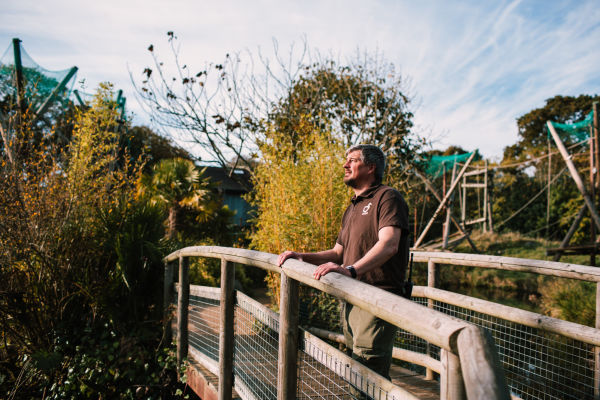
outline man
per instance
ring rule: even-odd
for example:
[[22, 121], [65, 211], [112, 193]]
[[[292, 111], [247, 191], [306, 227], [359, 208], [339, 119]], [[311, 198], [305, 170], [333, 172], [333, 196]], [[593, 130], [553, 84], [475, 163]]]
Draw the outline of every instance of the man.
[[[279, 255], [278, 262], [280, 266], [289, 258], [295, 258], [318, 266], [314, 272], [314, 278], [318, 279], [331, 272], [340, 273], [400, 295], [408, 258], [408, 206], [398, 191], [381, 184], [385, 165], [385, 155], [376, 145], [358, 145], [350, 148], [346, 153], [344, 182], [354, 190], [354, 195], [342, 218], [342, 226], [333, 249], [312, 253], [301, 253], [286, 251]], [[348, 303], [342, 313], [342, 324], [347, 346], [352, 352], [352, 357], [388, 379], [396, 327]]]

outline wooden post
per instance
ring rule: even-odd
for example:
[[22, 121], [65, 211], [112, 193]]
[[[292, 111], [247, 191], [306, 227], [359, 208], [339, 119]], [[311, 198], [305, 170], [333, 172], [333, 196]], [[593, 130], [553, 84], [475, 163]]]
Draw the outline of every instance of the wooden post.
[[[446, 249], [448, 246], [448, 239], [450, 232], [450, 224], [451, 220], [452, 208], [454, 198], [454, 194], [453, 192], [448, 203], [446, 218], [444, 225], [443, 236], [443, 240], [442, 249]], [[454, 163], [452, 171], [452, 179], [451, 177], [452, 183], [455, 179], [456, 171], [456, 163]]]
[[551, 147], [549, 138], [547, 139], [548, 151], [548, 160], [547, 183], [547, 196], [546, 219], [546, 239], [548, 240], [550, 239], [549, 234], [549, 225], [550, 213], [551, 191], [551, 165], [552, 158]]
[[[596, 168], [596, 181], [595, 183], [596, 189], [600, 189], [600, 143], [598, 143], [599, 136], [598, 131], [598, 103], [596, 100], [592, 105], [592, 109], [594, 112], [593, 126], [594, 128], [594, 140], [596, 155], [597, 156], [593, 158], [596, 160], [595, 170]], [[598, 191], [595, 192], [598, 194]]]
[[172, 316], [173, 284], [174, 284], [174, 264], [167, 262], [165, 264], [164, 276], [163, 295], [163, 309], [164, 327], [163, 334], [166, 346], [170, 344], [172, 340], [172, 330], [171, 326]]
[[[584, 203], [581, 207], [575, 219], [571, 225], [566, 235], [560, 245], [560, 248], [564, 248], [568, 245], [571, 238], [579, 226], [585, 214], [586, 206]], [[554, 261], [559, 261], [562, 255], [562, 251], [560, 251], [555, 254]]]
[[556, 144], [575, 182], [578, 189], [582, 195], [587, 206], [592, 216], [592, 218], [598, 229], [600, 229], [600, 217], [592, 200], [589, 195], [575, 166], [571, 159], [571, 157], [551, 122], [548, 120], [547, 125]]
[[465, 227], [466, 217], [466, 202], [467, 198], [466, 185], [466, 176], [463, 176], [462, 189], [463, 198], [461, 206], [461, 224], [463, 228]]
[[442, 372], [440, 376], [440, 400], [465, 400], [467, 399], [461, 368], [460, 361], [457, 355], [453, 354], [445, 349], [441, 349], [440, 356], [442, 367]]
[[292, 400], [296, 398], [297, 375], [298, 343], [299, 319], [299, 283], [286, 275], [283, 270], [281, 273], [280, 304], [279, 342], [278, 359], [278, 365], [277, 396], [277, 400]]
[[223, 259], [221, 261], [221, 283], [220, 306], [221, 310], [220, 317], [219, 356], [219, 371], [218, 392], [219, 400], [232, 400], [232, 395], [233, 381], [234, 377], [233, 372], [234, 330], [234, 310], [235, 300], [234, 289], [235, 271], [234, 264]]
[[440, 204], [432, 217], [418, 239], [417, 240], [414, 245], [415, 249], [419, 247], [426, 235], [428, 231], [437, 217], [445, 206], [450, 196], [453, 192], [466, 170], [468, 166], [474, 157], [477, 152], [473, 152], [462, 168], [457, 177], [452, 183], [448, 191], [440, 203]]
[[[589, 157], [590, 167], [590, 195], [593, 203], [595, 204], [595, 161], [594, 159], [595, 153], [594, 134], [593, 123], [590, 129], [590, 153]], [[596, 236], [596, 230], [594, 224], [590, 224], [590, 229], [591, 243], [594, 245], [591, 250], [590, 257], [590, 266], [596, 266], [596, 252], [595, 248]]]
[[486, 159], [484, 164], [485, 168], [484, 179], [484, 189], [483, 212], [483, 216], [484, 220], [482, 224], [482, 230], [484, 233], [487, 232], [488, 212], [488, 164]]
[[483, 400], [493, 399], [502, 400], [510, 400], [510, 393], [505, 379], [504, 372], [496, 351], [493, 339], [490, 333], [482, 328], [474, 326], [469, 326], [460, 331], [457, 340], [458, 353], [461, 361], [460, 367], [468, 398], [470, 400], [478, 399]]
[[[596, 346], [594, 349], [595, 360], [594, 379], [594, 396], [595, 400], [600, 400], [600, 347]], [[596, 284], [596, 313], [595, 328], [600, 330], [600, 282]]]
[[[427, 283], [428, 287], [435, 288], [437, 283], [436, 274], [436, 264], [432, 260], [428, 260], [428, 278]], [[434, 380], [434, 371], [430, 368], [426, 368], [426, 375], [425, 380]], [[426, 351], [428, 356], [432, 357], [432, 346], [428, 342]], [[434, 308], [434, 299], [427, 299], [428, 307], [432, 309]]]
[[188, 354], [188, 341], [189, 293], [189, 259], [186, 257], [179, 257], [179, 286], [178, 295], [177, 318], [177, 360], [178, 364], [181, 364]]

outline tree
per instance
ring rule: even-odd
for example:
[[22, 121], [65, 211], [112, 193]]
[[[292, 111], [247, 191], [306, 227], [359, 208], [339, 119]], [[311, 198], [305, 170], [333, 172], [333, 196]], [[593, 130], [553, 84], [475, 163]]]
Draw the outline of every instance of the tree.
[[571, 123], [583, 120], [591, 110], [593, 102], [600, 100], [600, 96], [582, 95], [576, 97], [558, 95], [552, 98], [547, 99], [544, 106], [533, 110], [517, 118], [517, 123], [519, 140], [516, 144], [505, 147], [503, 161], [514, 160], [525, 160], [527, 155], [538, 155], [546, 151], [548, 137], [545, 123], [549, 120], [561, 123]]
[[[329, 132], [320, 130], [307, 121], [300, 119], [298, 126], [304, 138], [303, 145], [300, 149], [293, 148], [288, 139], [286, 134], [274, 129], [266, 131], [266, 138], [260, 149], [263, 156], [263, 162], [257, 165], [251, 202], [257, 210], [251, 246], [258, 250], [273, 253], [279, 253], [286, 249], [292, 249], [300, 251], [316, 251], [333, 247], [341, 222], [341, 217], [350, 197], [350, 192], [343, 182], [344, 145]], [[333, 316], [338, 303], [326, 296], [303, 289], [302, 296], [304, 302], [308, 304], [309, 318], [336, 324]], [[267, 281], [274, 304], [279, 304], [279, 278], [273, 274], [269, 274]]]
[[179, 212], [182, 208], [187, 206], [194, 207], [201, 207], [202, 203], [208, 196], [210, 192], [209, 184], [207, 180], [202, 178], [202, 174], [192, 161], [180, 158], [163, 159], [154, 166], [152, 173], [143, 177], [140, 188], [144, 193], [148, 193], [153, 202], [163, 205], [168, 210], [167, 239], [174, 239], [177, 231], [178, 219]]
[[136, 88], [152, 119], [165, 129], [182, 132], [213, 160], [230, 172], [240, 165], [252, 169], [254, 165], [252, 158], [258, 157], [259, 145], [268, 130], [274, 128], [287, 135], [293, 144], [303, 143], [295, 131], [300, 118], [307, 118], [315, 127], [329, 131], [345, 145], [368, 141], [381, 146], [388, 155], [390, 170], [394, 170], [412, 157], [420, 142], [411, 134], [412, 115], [402, 79], [395, 71], [392, 64], [382, 60], [380, 56], [357, 56], [348, 64], [340, 64], [328, 59], [311, 61], [306, 43], [297, 55], [293, 46], [290, 52], [290, 62], [285, 62], [275, 46], [274, 63], [259, 55], [259, 60], [265, 72], [261, 75], [253, 71], [252, 54], [248, 63], [243, 63], [240, 56], [227, 55], [222, 63], [211, 63], [200, 69], [194, 69], [180, 61], [175, 35], [170, 31], [169, 40], [173, 53], [175, 76], [169, 76], [167, 66], [157, 57], [153, 44], [148, 48], [154, 59], [154, 65], [144, 69], [144, 81]]

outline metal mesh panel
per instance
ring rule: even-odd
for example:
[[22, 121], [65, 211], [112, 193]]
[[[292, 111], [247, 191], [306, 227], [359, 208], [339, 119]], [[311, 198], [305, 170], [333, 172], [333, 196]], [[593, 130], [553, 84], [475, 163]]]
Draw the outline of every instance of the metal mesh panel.
[[[419, 353], [426, 354], [428, 353], [428, 347], [430, 356], [438, 360], [440, 359], [440, 348], [427, 342], [423, 339], [409, 332], [399, 328], [394, 345], [397, 347]], [[422, 305], [427, 305], [427, 299], [420, 297], [411, 297], [412, 301]], [[421, 370], [415, 365], [409, 365], [410, 369]]]
[[487, 329], [492, 333], [511, 391], [523, 399], [594, 399], [594, 349], [591, 345], [509, 321], [470, 310], [436, 301], [434, 309], [464, 320]]
[[219, 355], [220, 310], [219, 307], [219, 301], [190, 295], [189, 320], [189, 345], [213, 360], [218, 361]]
[[240, 380], [250, 393], [246, 394], [259, 399], [277, 399], [277, 386], [278, 329], [280, 324], [267, 311], [241, 299], [236, 307], [234, 320], [235, 330], [234, 372], [236, 381]]

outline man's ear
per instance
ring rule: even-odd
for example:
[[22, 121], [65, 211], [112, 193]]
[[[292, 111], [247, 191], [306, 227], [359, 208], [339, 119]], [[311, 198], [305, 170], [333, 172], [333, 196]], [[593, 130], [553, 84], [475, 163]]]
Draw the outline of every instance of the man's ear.
[[375, 175], [375, 172], [376, 168], [375, 164], [371, 164], [373, 165], [368, 165], [369, 169], [369, 173]]

